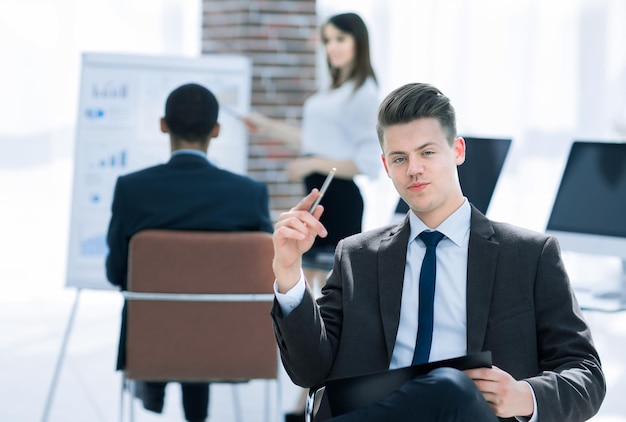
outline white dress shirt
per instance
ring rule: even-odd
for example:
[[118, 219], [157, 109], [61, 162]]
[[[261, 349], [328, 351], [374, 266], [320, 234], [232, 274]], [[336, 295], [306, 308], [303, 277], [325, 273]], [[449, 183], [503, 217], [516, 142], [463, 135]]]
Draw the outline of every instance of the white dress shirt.
[[[436, 247], [436, 279], [435, 288], [432, 343], [429, 361], [441, 360], [465, 355], [467, 349], [466, 334], [467, 330], [466, 311], [467, 262], [471, 208], [466, 200], [463, 205], [435, 229], [445, 236]], [[418, 236], [421, 232], [431, 230], [411, 211], [409, 217], [411, 231], [408, 244], [401, 304], [399, 327], [390, 365], [392, 369], [411, 365], [417, 336], [419, 301], [419, 281], [421, 266], [427, 247]]]

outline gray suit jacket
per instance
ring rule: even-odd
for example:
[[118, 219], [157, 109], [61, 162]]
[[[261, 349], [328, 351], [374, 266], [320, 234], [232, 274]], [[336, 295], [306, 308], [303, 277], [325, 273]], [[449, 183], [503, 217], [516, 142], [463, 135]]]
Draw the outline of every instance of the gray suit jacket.
[[[494, 365], [510, 373], [514, 378], [527, 380], [534, 388], [541, 422], [586, 421], [597, 412], [605, 394], [605, 380], [589, 329], [578, 306], [561, 259], [558, 244], [554, 238], [506, 224], [492, 222], [472, 206], [467, 276], [467, 353], [491, 350]], [[401, 223], [352, 236], [339, 243], [336, 250], [334, 268], [317, 303], [308, 288], [301, 304], [284, 319], [276, 302], [272, 311], [276, 336], [285, 368], [294, 382], [304, 387], [323, 385], [326, 379], [352, 376], [387, 369], [391, 359], [399, 323], [401, 298], [409, 230], [408, 218]], [[330, 413], [324, 400], [318, 416], [323, 420]]]

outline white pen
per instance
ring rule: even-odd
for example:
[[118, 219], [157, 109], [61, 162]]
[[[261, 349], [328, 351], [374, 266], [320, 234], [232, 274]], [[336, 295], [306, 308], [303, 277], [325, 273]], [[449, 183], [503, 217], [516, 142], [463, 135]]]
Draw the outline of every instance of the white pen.
[[316, 199], [315, 201], [309, 209], [309, 213], [313, 213], [315, 209], [319, 204], [329, 185], [333, 178], [336, 171], [336, 168], [332, 168], [321, 186], [319, 195]]

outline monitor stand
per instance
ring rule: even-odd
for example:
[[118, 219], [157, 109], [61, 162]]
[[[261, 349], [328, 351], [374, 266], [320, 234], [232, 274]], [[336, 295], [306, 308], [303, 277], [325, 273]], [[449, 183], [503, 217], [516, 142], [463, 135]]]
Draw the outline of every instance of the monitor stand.
[[621, 278], [617, 289], [609, 291], [595, 291], [591, 290], [575, 289], [577, 298], [581, 309], [589, 311], [614, 312], [626, 311], [626, 258], [622, 258], [622, 269]]

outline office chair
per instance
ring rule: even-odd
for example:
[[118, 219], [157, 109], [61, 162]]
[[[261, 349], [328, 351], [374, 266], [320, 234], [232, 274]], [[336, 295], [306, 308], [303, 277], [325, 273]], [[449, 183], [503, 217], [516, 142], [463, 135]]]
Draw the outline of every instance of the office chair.
[[[124, 419], [124, 390], [130, 391], [130, 380], [155, 381], [174, 381], [239, 383], [255, 379], [276, 380], [276, 414], [281, 413], [278, 353], [269, 313], [273, 296], [274, 275], [272, 269], [273, 248], [270, 234], [263, 232], [209, 232], [158, 230], [141, 231], [131, 238], [129, 249], [128, 289], [124, 294], [127, 305], [127, 360], [123, 378], [120, 419]], [[238, 421], [240, 410], [237, 395], [237, 384], [233, 384], [233, 400]], [[134, 417], [131, 395], [130, 420]], [[269, 413], [266, 399], [266, 418]]]
[[314, 422], [315, 407], [318, 400], [318, 395], [323, 394], [325, 387], [323, 386], [317, 386], [308, 389], [307, 393], [307, 397], [305, 403], [305, 422]]

